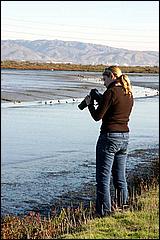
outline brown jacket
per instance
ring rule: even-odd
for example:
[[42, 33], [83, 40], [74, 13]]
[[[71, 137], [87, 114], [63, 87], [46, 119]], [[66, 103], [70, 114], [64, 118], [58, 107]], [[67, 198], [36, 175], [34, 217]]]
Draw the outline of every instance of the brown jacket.
[[101, 101], [99, 105], [96, 110], [93, 104], [89, 105], [88, 108], [91, 114], [91, 115], [95, 121], [100, 121], [98, 120], [102, 119], [101, 132], [128, 132], [129, 130], [128, 126], [129, 118], [133, 105], [133, 96], [126, 95], [122, 86], [115, 86], [116, 82], [114, 82], [109, 85], [107, 89], [104, 93]]

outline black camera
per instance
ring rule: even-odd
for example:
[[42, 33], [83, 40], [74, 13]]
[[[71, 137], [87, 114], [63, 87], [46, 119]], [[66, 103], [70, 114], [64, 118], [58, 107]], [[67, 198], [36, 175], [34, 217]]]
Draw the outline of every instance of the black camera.
[[[98, 104], [99, 104], [102, 98], [102, 94], [100, 93], [99, 92], [97, 89], [91, 89], [90, 94], [91, 97], [91, 101], [92, 103], [95, 99]], [[78, 106], [80, 110], [82, 110], [87, 107], [86, 101], [84, 99]]]

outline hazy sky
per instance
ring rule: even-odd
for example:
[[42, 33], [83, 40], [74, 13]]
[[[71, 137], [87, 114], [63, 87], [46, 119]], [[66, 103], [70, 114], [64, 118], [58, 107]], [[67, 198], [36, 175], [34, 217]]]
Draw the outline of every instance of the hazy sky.
[[77, 41], [93, 43], [106, 45], [112, 47], [123, 48], [133, 50], [148, 50], [159, 51], [159, 1], [77, 1], [1, 1], [1, 39], [23, 39], [30, 40], [45, 39], [50, 40], [57, 39], [67, 41]]

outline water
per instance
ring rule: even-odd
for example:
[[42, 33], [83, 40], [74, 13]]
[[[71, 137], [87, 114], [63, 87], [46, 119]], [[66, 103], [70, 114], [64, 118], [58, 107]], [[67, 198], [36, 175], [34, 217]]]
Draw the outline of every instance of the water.
[[[63, 194], [70, 190], [74, 190], [91, 180], [95, 180], [95, 145], [98, 137], [101, 122], [96, 122], [91, 118], [87, 109], [80, 111], [77, 106], [77, 102], [70, 104], [61, 104], [34, 106], [11, 108], [2, 108], [1, 113], [1, 164], [2, 168], [1, 173], [2, 194], [1, 201], [1, 211], [3, 215], [7, 213], [14, 214], [23, 213], [31, 210], [36, 207], [50, 205]], [[159, 98], [157, 96], [150, 98], [141, 98], [135, 99], [134, 107], [129, 124], [130, 128], [130, 140], [129, 151], [136, 149], [152, 147], [158, 144], [159, 113], [158, 110]], [[26, 86], [22, 78], [22, 85]], [[69, 75], [67, 81], [71, 81]], [[13, 85], [15, 84], [16, 79], [15, 77]], [[15, 89], [11, 84], [10, 88]], [[45, 85], [46, 83], [46, 74], [45, 76]]]

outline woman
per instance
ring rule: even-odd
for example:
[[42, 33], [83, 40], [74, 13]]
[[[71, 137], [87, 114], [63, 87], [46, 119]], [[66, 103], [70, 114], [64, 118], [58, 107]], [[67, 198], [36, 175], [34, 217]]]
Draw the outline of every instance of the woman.
[[97, 184], [96, 186], [97, 190], [96, 203], [96, 210], [97, 214], [101, 216], [105, 216], [110, 215], [111, 211], [110, 183], [111, 173], [113, 177], [113, 182], [116, 194], [116, 199], [118, 206], [120, 206], [127, 203], [128, 194], [127, 185], [125, 174], [126, 165], [127, 149], [129, 138], [129, 130], [128, 126], [129, 118], [132, 108], [133, 104], [133, 100], [132, 89], [128, 76], [123, 74], [118, 66], [111, 66], [104, 69], [103, 76], [104, 85], [108, 89], [103, 93], [102, 99], [97, 108], [94, 107], [93, 101], [89, 95], [85, 96], [85, 100], [91, 115], [96, 122], [102, 119], [102, 122], [99, 139], [98, 138], [96, 149], [96, 180]]

